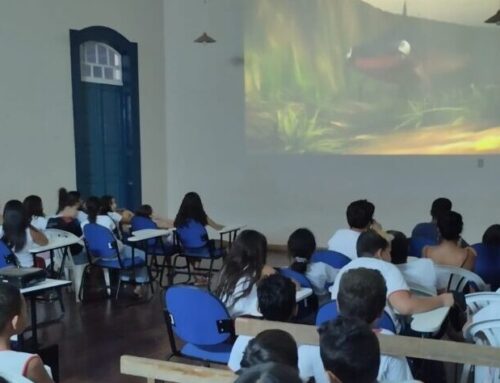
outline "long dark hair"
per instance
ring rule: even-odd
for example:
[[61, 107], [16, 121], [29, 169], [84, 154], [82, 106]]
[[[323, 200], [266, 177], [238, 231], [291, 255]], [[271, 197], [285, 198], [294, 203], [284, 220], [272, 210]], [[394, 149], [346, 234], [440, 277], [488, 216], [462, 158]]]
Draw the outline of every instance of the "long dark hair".
[[303, 274], [307, 271], [307, 266], [316, 249], [316, 243], [314, 235], [308, 228], [299, 228], [290, 235], [287, 245], [289, 255], [293, 261], [290, 267], [293, 271]]
[[3, 227], [4, 237], [2, 238], [10, 248], [14, 248], [14, 251], [21, 251], [25, 246], [27, 241], [26, 230], [29, 226], [29, 219], [26, 215], [23, 205], [20, 200], [10, 200], [5, 204], [3, 215]]
[[114, 197], [110, 195], [105, 195], [101, 197], [101, 214], [107, 214], [111, 212], [112, 212], [112, 206]]
[[185, 226], [189, 220], [193, 220], [205, 226], [207, 225], [207, 215], [204, 209], [200, 196], [195, 192], [188, 192], [184, 197], [176, 217], [174, 221], [174, 227], [180, 227]]
[[39, 196], [35, 195], [31, 195], [27, 197], [26, 197], [23, 202], [24, 207], [27, 217], [30, 218], [34, 216], [39, 217], [44, 217], [45, 215], [43, 209], [42, 199]]
[[68, 192], [65, 188], [61, 187], [58, 192], [58, 205], [57, 214], [59, 214], [64, 208], [68, 206], [72, 207], [77, 205], [81, 206], [81, 199], [80, 201], [81, 196], [79, 192], [75, 191], [72, 191]]
[[90, 223], [96, 223], [97, 216], [102, 213], [101, 212], [101, 203], [99, 198], [94, 196], [92, 196], [87, 199], [86, 204], [88, 219]]
[[[254, 230], [244, 230], [238, 236], [232, 246], [224, 262], [221, 272], [218, 285], [216, 289], [216, 294], [227, 303], [231, 298], [233, 304], [238, 300], [249, 295], [254, 285], [261, 277], [262, 271], [267, 259], [267, 241], [264, 235]], [[233, 297], [234, 291], [238, 282], [242, 278], [247, 278], [248, 282], [247, 287], [237, 296]]]

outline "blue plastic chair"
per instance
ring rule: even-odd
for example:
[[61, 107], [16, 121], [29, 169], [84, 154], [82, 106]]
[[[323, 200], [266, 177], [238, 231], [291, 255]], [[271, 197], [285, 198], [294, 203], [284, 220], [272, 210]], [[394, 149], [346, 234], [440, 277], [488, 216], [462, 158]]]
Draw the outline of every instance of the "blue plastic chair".
[[319, 250], [314, 253], [311, 259], [311, 262], [323, 262], [336, 269], [341, 269], [351, 261], [351, 259], [345, 255], [339, 252], [328, 250]]
[[300, 284], [301, 287], [306, 288], [313, 288], [312, 284], [306, 276], [289, 268], [281, 268], [278, 270], [280, 274], [295, 281]]
[[17, 259], [15, 255], [10, 248], [6, 245], [4, 241], [0, 240], [0, 268], [2, 268], [10, 266], [18, 266], [17, 261]]
[[[179, 255], [174, 260], [174, 272], [177, 274], [187, 274], [190, 280], [192, 275], [202, 275], [208, 277], [208, 286], [210, 286], [210, 281], [214, 272], [220, 270], [214, 269], [214, 261], [224, 257], [226, 252], [221, 242], [217, 248], [214, 241], [209, 240], [206, 228], [200, 223], [190, 219], [187, 224], [177, 228], [175, 233], [179, 247]], [[198, 261], [209, 260], [209, 267], [197, 267], [193, 264], [193, 271], [191, 271], [191, 265], [187, 261], [185, 267], [178, 267], [176, 262], [179, 256]], [[182, 271], [183, 268], [188, 270], [186, 272]]]
[[[168, 359], [175, 355], [203, 361], [224, 364], [228, 363], [232, 347], [232, 341], [234, 337], [234, 324], [224, 304], [213, 294], [200, 288], [183, 285], [176, 285], [167, 289], [165, 293], [165, 316], [172, 354]], [[179, 351], [176, 342], [176, 337], [185, 343]]]
[[[297, 314], [295, 318], [297, 321], [306, 324], [312, 324], [314, 319], [314, 315], [318, 308], [318, 298], [314, 293], [313, 295], [302, 301], [298, 303], [298, 307]], [[277, 270], [280, 274], [297, 282], [302, 288], [308, 288], [313, 289], [312, 284], [306, 276], [293, 270], [289, 268], [281, 268]]]
[[[319, 327], [324, 323], [334, 319], [339, 315], [336, 300], [331, 301], [321, 306], [317, 314], [316, 319], [316, 326]], [[396, 334], [396, 328], [394, 323], [392, 319], [388, 313], [385, 310], [382, 317], [379, 321], [379, 328], [385, 329], [390, 331]]]
[[491, 290], [494, 291], [500, 287], [500, 248], [494, 247], [489, 247], [481, 243], [479, 243], [472, 246], [476, 252], [475, 267], [474, 272], [482, 278], [485, 282], [491, 286]]
[[438, 244], [436, 240], [431, 239], [423, 237], [411, 237], [409, 247], [409, 251], [408, 255], [411, 256], [419, 258], [423, 257], [422, 256], [422, 252], [424, 247], [429, 246], [434, 246]]
[[[122, 258], [119, 251], [116, 239], [111, 231], [105, 227], [95, 223], [88, 223], [83, 228], [84, 240], [87, 251], [88, 259], [88, 264], [84, 271], [91, 266], [97, 266], [106, 269], [112, 269], [122, 271], [130, 271], [136, 268], [143, 267], [147, 267], [148, 271], [149, 280], [145, 283], [149, 283], [153, 293], [153, 282], [149, 268], [146, 263], [142, 258], [136, 257], [132, 252], [132, 258]], [[122, 279], [123, 278], [119, 278], [119, 283], [116, 294], [117, 299]], [[83, 288], [83, 282], [80, 291], [80, 296]]]

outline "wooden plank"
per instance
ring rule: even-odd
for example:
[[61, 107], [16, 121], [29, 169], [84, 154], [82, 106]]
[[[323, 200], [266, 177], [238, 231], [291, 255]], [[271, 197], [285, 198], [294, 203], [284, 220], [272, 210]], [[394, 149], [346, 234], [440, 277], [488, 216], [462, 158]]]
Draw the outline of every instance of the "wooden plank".
[[[401, 336], [384, 335], [378, 334], [382, 354], [394, 356], [402, 356], [446, 362], [484, 366], [496, 367], [500, 367], [500, 349], [486, 346], [480, 346], [471, 344], [448, 341]], [[239, 318], [236, 321], [236, 333], [239, 335], [255, 336], [264, 330], [275, 329], [280, 329], [288, 332], [293, 335], [298, 344], [302, 344], [319, 345], [319, 336], [315, 326], [311, 326], [288, 323], [265, 321], [253, 319]]]
[[166, 381], [176, 383], [211, 383], [215, 382], [222, 383], [233, 383], [235, 379], [235, 375], [231, 371], [215, 368], [211, 368], [164, 361], [137, 357], [133, 356], [123, 355], [120, 361], [120, 372], [123, 374], [146, 378], [149, 383], [158, 380]]

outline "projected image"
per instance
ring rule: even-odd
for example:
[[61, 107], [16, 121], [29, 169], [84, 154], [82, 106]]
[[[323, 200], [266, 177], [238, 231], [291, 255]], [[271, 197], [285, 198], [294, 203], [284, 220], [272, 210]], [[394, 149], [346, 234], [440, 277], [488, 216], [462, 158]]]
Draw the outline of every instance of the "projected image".
[[[500, 153], [500, 27], [482, 23], [498, 9], [498, 1], [442, 0], [250, 0], [245, 2], [245, 76], [247, 149], [254, 153], [277, 153], [381, 154], [385, 155], [408, 154], [431, 155]], [[474, 4], [473, 11], [466, 7]]]

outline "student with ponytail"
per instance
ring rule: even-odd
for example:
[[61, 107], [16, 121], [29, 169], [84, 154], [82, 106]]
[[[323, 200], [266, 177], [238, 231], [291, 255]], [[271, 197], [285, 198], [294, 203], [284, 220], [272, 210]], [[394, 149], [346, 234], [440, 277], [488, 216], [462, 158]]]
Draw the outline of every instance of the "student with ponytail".
[[68, 192], [65, 188], [61, 187], [58, 193], [58, 205], [57, 214], [59, 214], [64, 208], [68, 201], [71, 201], [71, 203], [77, 203], [77, 215], [76, 217], [80, 223], [81, 223], [87, 220], [87, 215], [84, 209], [83, 203], [82, 201], [80, 192], [76, 191], [70, 191]]
[[289, 255], [292, 260], [290, 268], [294, 271], [305, 275], [312, 285], [315, 293], [321, 302], [322, 297], [328, 298], [328, 294], [327, 285], [334, 283], [338, 270], [322, 262], [310, 262], [312, 256], [316, 250], [316, 242], [313, 234], [308, 228], [299, 228], [290, 235], [287, 245]]

